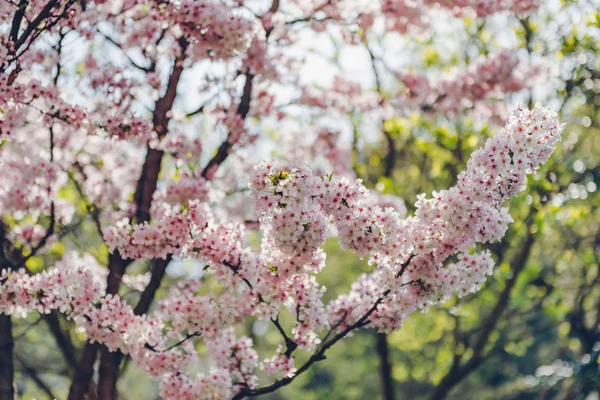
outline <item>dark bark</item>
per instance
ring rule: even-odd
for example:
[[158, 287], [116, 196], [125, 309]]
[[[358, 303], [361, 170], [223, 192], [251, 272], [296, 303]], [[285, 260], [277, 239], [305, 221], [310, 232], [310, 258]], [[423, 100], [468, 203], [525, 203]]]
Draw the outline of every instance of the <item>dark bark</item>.
[[[0, 74], [3, 74], [13, 62], [17, 61], [17, 68], [12, 71], [9, 80], [9, 86], [15, 80], [20, 70], [18, 63], [18, 57], [23, 54], [40, 35], [44, 31], [48, 31], [58, 24], [61, 19], [68, 17], [70, 9], [76, 0], [68, 0], [60, 11], [61, 2], [58, 0], [50, 0], [44, 7], [36, 17], [31, 20], [27, 20], [27, 25], [21, 34], [19, 35], [21, 25], [25, 16], [29, 1], [20, 1], [14, 14], [9, 34], [12, 43], [12, 47], [9, 54], [10, 58], [4, 61], [0, 66]], [[22, 52], [18, 53], [19, 49]]]
[[[233, 145], [230, 141], [230, 135], [228, 135], [227, 139], [220, 145], [214, 157], [206, 165], [202, 172], [202, 176], [205, 178], [214, 173], [214, 169], [217, 168], [226, 160]], [[243, 91], [239, 106], [238, 105], [237, 113], [243, 120], [249, 114], [254, 75], [248, 72], [247, 73]]]
[[[150, 220], [150, 209], [153, 195], [156, 190], [163, 155], [162, 151], [148, 148], [142, 171], [134, 197], [136, 204], [136, 223], [142, 223]], [[156, 103], [153, 115], [153, 127], [159, 138], [165, 136], [168, 131], [169, 115], [174, 103], [177, 93], [177, 88], [184, 69], [185, 52], [187, 47], [187, 42], [183, 38], [178, 41], [182, 51], [174, 62], [165, 93]], [[106, 347], [102, 346], [99, 372], [98, 393], [99, 399], [117, 399], [117, 382], [119, 375], [120, 366], [123, 356], [120, 351], [110, 352]], [[117, 294], [124, 273], [131, 260], [122, 259], [116, 251], [109, 259], [109, 274], [107, 284], [107, 294]]]
[[[202, 177], [207, 178], [214, 173], [214, 170], [220, 166], [227, 158], [232, 147], [232, 143], [230, 143], [230, 133], [227, 138], [219, 147], [216, 154], [206, 165], [202, 172]], [[245, 73], [246, 79], [240, 101], [236, 112], [244, 121], [249, 113], [252, 97], [252, 93], [253, 83], [255, 76], [247, 70]], [[279, 8], [280, 4], [280, 0], [273, 0], [270, 8], [270, 12], [275, 13]], [[267, 41], [272, 33], [272, 28], [268, 28], [265, 33]]]
[[98, 400], [114, 400], [118, 398], [117, 387], [118, 376], [120, 371], [119, 366], [123, 357], [121, 352], [117, 351], [115, 352], [111, 352], [103, 345], [100, 350], [101, 354], [101, 358], [99, 368], [98, 393]]
[[[12, 330], [12, 321], [9, 315], [0, 314], [0, 400], [14, 400], [14, 388], [13, 384], [14, 378], [14, 369], [13, 358], [14, 342]], [[0, 220], [0, 270], [7, 268], [11, 269], [15, 267], [5, 252], [5, 230], [3, 222]]]
[[397, 150], [395, 146], [395, 142], [390, 132], [384, 130], [384, 135], [386, 139], [388, 147], [388, 151], [385, 157], [384, 170], [384, 177], [391, 177], [392, 173], [394, 169], [397, 157]]
[[12, 400], [15, 398], [14, 385], [14, 370], [13, 357], [14, 343], [12, 331], [12, 321], [9, 315], [0, 314], [0, 400]]
[[383, 400], [395, 400], [395, 395], [394, 382], [392, 376], [392, 366], [390, 359], [389, 349], [387, 335], [383, 333], [376, 333], [376, 347], [380, 363], [379, 368], [383, 394]]
[[73, 377], [69, 393], [68, 400], [78, 400], [83, 399], [85, 395], [90, 390], [90, 385], [94, 370], [94, 364], [96, 360], [98, 348], [100, 347], [98, 343], [94, 343], [86, 342], [78, 367], [75, 371]]
[[116, 250], [114, 253], [109, 255], [109, 274], [107, 278], [107, 283], [106, 294], [111, 294], [113, 295], [118, 293], [121, 281], [124, 274], [127, 266], [131, 263], [132, 260], [125, 259], [121, 258], [120, 254]]
[[[163, 153], [162, 151], [148, 148], [148, 150], [134, 198], [137, 206], [136, 215], [136, 223], [142, 223], [149, 220], [151, 218], [149, 213], [153, 195], [156, 189]], [[169, 115], [174, 103], [177, 92], [177, 87], [184, 69], [185, 52], [187, 45], [186, 41], [180, 40], [181, 52], [182, 55], [175, 59], [165, 94], [156, 102], [153, 117], [153, 128], [160, 138], [165, 136], [168, 131]]]
[[166, 260], [156, 259], [152, 260], [151, 264], [152, 272], [150, 281], [142, 293], [139, 301], [134, 309], [134, 315], [142, 315], [147, 313], [154, 299], [156, 292], [160, 286], [161, 281], [166, 272], [166, 268], [171, 259], [170, 255]]
[[[40, 24], [46, 19], [50, 17], [52, 9], [59, 4], [59, 0], [50, 0], [46, 5], [36, 17], [26, 28], [21, 36], [17, 39], [15, 36], [14, 47], [15, 53], [25, 42], [34, 31], [39, 28]], [[14, 16], [17, 17], [17, 15]]]
[[30, 2], [26, 0], [21, 0], [18, 5], [18, 9], [15, 13], [13, 19], [10, 34], [10, 38], [13, 43], [17, 41], [22, 20], [25, 14], [25, 12]]
[[142, 223], [150, 220], [150, 208], [152, 196], [156, 189], [161, 164], [164, 153], [159, 150], [148, 148], [147, 153], [142, 170], [135, 196], [135, 200], [137, 205], [136, 216], [136, 223]]

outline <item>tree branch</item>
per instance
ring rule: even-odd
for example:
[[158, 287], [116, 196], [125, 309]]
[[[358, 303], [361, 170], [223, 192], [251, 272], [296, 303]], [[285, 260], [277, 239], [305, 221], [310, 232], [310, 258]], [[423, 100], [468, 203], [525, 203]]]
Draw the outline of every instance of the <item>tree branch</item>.
[[[207, 164], [203, 170], [201, 175], [206, 179], [213, 174], [215, 169], [217, 168], [226, 160], [233, 145], [230, 141], [231, 135], [231, 131], [227, 137], [227, 138], [219, 147], [215, 155]], [[245, 72], [246, 79], [242, 96], [236, 113], [244, 120], [245, 120], [250, 108], [250, 106], [252, 91], [254, 75], [249, 72]]]
[[[140, 179], [134, 195], [134, 200], [136, 204], [136, 223], [142, 223], [150, 220], [150, 209], [153, 195], [156, 190], [163, 155], [163, 151], [148, 148]], [[187, 41], [181, 37], [178, 42], [180, 46], [180, 54], [175, 58], [165, 93], [156, 103], [153, 115], [153, 127], [160, 139], [167, 134], [170, 115], [177, 93], [177, 88], [184, 70], [184, 61], [186, 57]], [[98, 393], [100, 399], [113, 399], [117, 397], [116, 385], [119, 371], [119, 365], [123, 357], [121, 351], [111, 352], [102, 345], [99, 374]], [[119, 254], [116, 252], [109, 257], [109, 274], [107, 284], [107, 294], [117, 294], [125, 269], [131, 260], [122, 259]]]
[[134, 315], [142, 315], [147, 313], [151, 304], [155, 297], [156, 292], [160, 286], [161, 281], [166, 272], [166, 268], [171, 259], [171, 254], [165, 259], [153, 259], [151, 262], [151, 269], [152, 269], [150, 281], [143, 291], [139, 300], [134, 309]]
[[[479, 335], [475, 343], [471, 348], [473, 353], [471, 357], [462, 365], [460, 361], [461, 357], [456, 354], [452, 366], [449, 371], [442, 379], [435, 389], [430, 400], [440, 400], [446, 398], [450, 391], [467, 377], [471, 373], [477, 369], [487, 359], [487, 354], [484, 353], [484, 349], [488, 342], [491, 334], [498, 323], [509, 304], [511, 294], [514, 287], [520, 274], [525, 268], [532, 247], [535, 240], [535, 236], [529, 232], [529, 223], [526, 223], [527, 231], [526, 236], [520, 249], [511, 262], [513, 274], [507, 281], [495, 305], [487, 317], [480, 325], [478, 329]], [[534, 212], [532, 212], [527, 219], [529, 221]]]
[[[370, 323], [369, 319], [379, 306], [391, 292], [389, 288], [377, 299], [369, 310], [360, 318], [355, 322], [336, 334], [331, 340], [327, 340], [332, 333], [343, 323], [348, 314], [345, 314], [342, 319], [332, 326], [330, 330], [326, 335], [322, 343], [313, 354], [296, 372], [293, 376], [283, 378], [268, 386], [256, 388], [257, 389], [243, 388], [232, 400], [240, 400], [245, 397], [252, 396], [257, 396], [274, 392], [276, 390], [291, 383], [297, 377], [306, 371], [315, 363], [326, 359], [325, 354], [327, 350], [354, 330], [365, 326]], [[412, 260], [415, 255], [411, 255], [402, 265], [401, 269], [397, 276], [398, 277], [402, 276], [408, 265]], [[420, 279], [401, 284], [401, 287], [414, 283], [419, 283]]]
[[17, 42], [21, 23], [23, 18], [25, 14], [26, 9], [29, 5], [29, 1], [25, 0], [20, 0], [18, 5], [18, 9], [15, 13], [13, 19], [10, 33], [10, 37], [13, 43]]

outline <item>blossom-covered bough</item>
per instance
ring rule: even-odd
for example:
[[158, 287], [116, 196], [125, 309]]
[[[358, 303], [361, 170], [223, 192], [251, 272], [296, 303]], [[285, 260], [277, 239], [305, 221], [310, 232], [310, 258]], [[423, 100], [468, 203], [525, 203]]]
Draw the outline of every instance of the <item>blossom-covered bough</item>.
[[[478, 245], [502, 239], [511, 220], [504, 203], [524, 187], [526, 178], [550, 157], [562, 129], [551, 110], [517, 108], [507, 118], [505, 126], [474, 153], [454, 187], [418, 199], [413, 217], [364, 187], [336, 147], [338, 138], [319, 127], [314, 143], [299, 150], [301, 155], [326, 151], [326, 160], [313, 166], [297, 162], [297, 154], [257, 164], [243, 151], [261, 140], [262, 122], [294, 120], [293, 111], [286, 112], [275, 84], [295, 86], [302, 94], [289, 102], [319, 116], [358, 111], [389, 119], [390, 109], [435, 111], [450, 118], [479, 106], [496, 109], [488, 95], [522, 90], [543, 68], [533, 64], [516, 73], [519, 59], [507, 50], [437, 83], [414, 73], [394, 72], [404, 89], [384, 100], [378, 76], [376, 89], [370, 91], [336, 77], [333, 90], [321, 91], [299, 81], [297, 50], [285, 51], [301, 42], [299, 30], [339, 29], [350, 43], [368, 45], [367, 36], [379, 19], [390, 33], [425, 29], [429, 8], [409, 2], [354, 4], [346, 1], [271, 3], [255, 9], [237, 1], [5, 1], [0, 7], [0, 109], [0, 218], [0, 338], [12, 344], [11, 319], [38, 312], [55, 328], [59, 312], [86, 334], [87, 342], [74, 367], [69, 399], [117, 398], [116, 385], [124, 355], [160, 382], [160, 395], [166, 399], [237, 399], [269, 393], [289, 383], [325, 357], [328, 349], [358, 329], [370, 326], [384, 333], [399, 329], [411, 313], [477, 290], [494, 268], [490, 252], [477, 250]], [[325, 239], [336, 236], [342, 248], [368, 258], [371, 271], [359, 277], [347, 293], [325, 303], [318, 273], [326, 266]], [[427, 2], [433, 8], [481, 17], [508, 9], [521, 16], [536, 9], [537, 1]], [[251, 318], [267, 321], [282, 337], [275, 354], [258, 355], [250, 338], [239, 335], [239, 327]], [[79, 254], [69, 235], [87, 222], [109, 250], [105, 265], [89, 253]], [[194, 260], [207, 277], [184, 279], [170, 286], [165, 296], [155, 299], [171, 260]], [[202, 119], [224, 138], [211, 154], [189, 128]], [[27, 267], [29, 260], [49, 254], [55, 242], [69, 242], [69, 251], [39, 272]], [[181, 92], [197, 100], [182, 83], [200, 74], [204, 74], [196, 91], [205, 95], [199, 108], [181, 104]], [[12, 350], [0, 357], [1, 395], [12, 391]], [[135, 303], [120, 296], [122, 283], [138, 295]], [[133, 265], [146, 265], [146, 274], [127, 273]], [[259, 247], [248, 240], [257, 230], [261, 232]], [[208, 364], [203, 373], [189, 373], [197, 364]], [[51, 331], [56, 340], [66, 340], [59, 327]], [[91, 382], [99, 353], [98, 384]], [[204, 280], [213, 280], [215, 290], [204, 290]], [[240, 190], [239, 181], [249, 182], [250, 193]], [[200, 340], [208, 345], [202, 353], [194, 345]]]

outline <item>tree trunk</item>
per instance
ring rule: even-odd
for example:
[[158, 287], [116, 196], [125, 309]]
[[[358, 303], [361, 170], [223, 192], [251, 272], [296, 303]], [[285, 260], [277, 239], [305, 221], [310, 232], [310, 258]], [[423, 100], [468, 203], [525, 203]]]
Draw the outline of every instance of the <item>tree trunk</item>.
[[99, 400], [115, 400], [118, 398], [117, 383], [119, 376], [120, 369], [119, 368], [122, 357], [122, 353], [118, 351], [114, 352], [110, 352], [107, 348], [103, 346], [100, 351], [101, 355], [99, 370], [98, 397]]
[[0, 400], [15, 400], [14, 383], [14, 373], [13, 356], [14, 342], [12, 332], [12, 321], [9, 315], [0, 314]]
[[382, 333], [376, 333], [376, 346], [378, 355], [380, 362], [380, 375], [383, 393], [383, 400], [395, 400], [394, 382], [392, 376], [392, 367], [389, 355], [389, 348], [387, 340], [387, 335]]
[[89, 389], [94, 370], [94, 365], [97, 355], [99, 344], [95, 343], [86, 342], [80, 361], [76, 370], [75, 371], [69, 393], [68, 400], [82, 400]]

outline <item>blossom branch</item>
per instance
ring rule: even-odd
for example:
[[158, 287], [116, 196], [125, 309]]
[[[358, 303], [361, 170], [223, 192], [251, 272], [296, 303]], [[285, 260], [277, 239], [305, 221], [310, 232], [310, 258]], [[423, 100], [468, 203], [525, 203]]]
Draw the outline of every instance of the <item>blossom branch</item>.
[[[327, 350], [354, 330], [364, 327], [370, 323], [369, 318], [376, 311], [379, 306], [391, 292], [389, 288], [378, 298], [367, 312], [355, 322], [336, 334], [331, 340], [327, 340], [330, 335], [342, 324], [347, 316], [343, 316], [327, 333], [322, 343], [308, 360], [295, 372], [293, 376], [287, 377], [277, 381], [271, 385], [255, 389], [250, 389], [246, 388], [239, 392], [232, 400], [236, 400], [251, 396], [257, 396], [273, 392], [278, 389], [291, 383], [295, 378], [303, 373], [311, 367], [315, 363], [326, 359], [325, 354]], [[396, 277], [400, 278], [412, 260], [412, 256], [401, 265], [400, 271]], [[418, 279], [400, 285], [400, 287], [414, 283], [418, 283]], [[289, 354], [285, 355], [289, 358]]]

